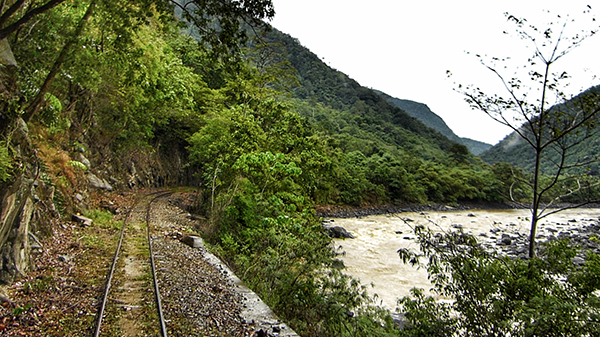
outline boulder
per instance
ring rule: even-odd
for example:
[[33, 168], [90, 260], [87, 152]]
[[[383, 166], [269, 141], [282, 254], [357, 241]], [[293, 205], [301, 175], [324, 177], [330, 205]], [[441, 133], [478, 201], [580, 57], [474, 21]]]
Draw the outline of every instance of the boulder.
[[113, 191], [113, 187], [104, 179], [101, 179], [92, 173], [88, 173], [87, 176], [88, 180], [93, 187], [100, 189], [105, 189], [109, 191]]
[[390, 317], [391, 316], [394, 323], [400, 330], [404, 330], [408, 325], [409, 323], [404, 313], [390, 313]]
[[79, 153], [78, 160], [80, 162], [87, 168], [87, 170], [91, 169], [91, 164], [89, 160], [81, 153]]
[[512, 242], [512, 237], [510, 235], [506, 234], [502, 234], [502, 236], [500, 242], [501, 245], [510, 245]]
[[329, 227], [325, 228], [325, 229], [330, 237], [335, 238], [345, 238], [354, 239], [354, 236], [344, 228], [340, 226], [331, 226], [333, 227]]

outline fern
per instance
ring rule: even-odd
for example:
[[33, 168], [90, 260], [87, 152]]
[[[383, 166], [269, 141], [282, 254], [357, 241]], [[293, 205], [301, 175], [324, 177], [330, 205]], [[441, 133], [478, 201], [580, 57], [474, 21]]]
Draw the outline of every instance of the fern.
[[77, 161], [72, 160], [67, 163], [68, 167], [69, 166], [80, 169], [83, 171], [87, 171], [87, 167], [82, 163], [78, 161]]

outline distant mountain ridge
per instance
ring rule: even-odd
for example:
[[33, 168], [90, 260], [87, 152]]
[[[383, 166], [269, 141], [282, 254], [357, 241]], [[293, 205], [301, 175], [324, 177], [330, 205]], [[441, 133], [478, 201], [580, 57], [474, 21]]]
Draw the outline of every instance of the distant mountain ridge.
[[[370, 133], [369, 139], [379, 139], [388, 144], [417, 153], [426, 154], [425, 157], [438, 157], [434, 153], [440, 150], [446, 153], [453, 143], [464, 145], [472, 154], [477, 155], [489, 149], [492, 145], [458, 136], [447, 126], [445, 122], [424, 104], [416, 102], [394, 98], [379, 91], [364, 87], [343, 73], [330, 67], [294, 38], [274, 28], [265, 35], [267, 42], [279, 49], [274, 53], [288, 62], [297, 72], [297, 78], [300, 85], [291, 90], [292, 96], [305, 104], [299, 110], [302, 114], [321, 125], [328, 132], [336, 134], [347, 132], [351, 129], [364, 131]], [[315, 108], [306, 108], [306, 104], [315, 107], [316, 103], [348, 114], [342, 122], [331, 120], [332, 115], [315, 115]]]
[[[345, 74], [328, 66], [312, 52], [300, 44], [298, 40], [274, 28], [266, 33], [265, 40], [276, 49], [273, 54], [288, 62], [291, 67], [297, 71], [296, 76], [300, 85], [291, 89], [291, 94], [298, 104], [297, 110], [311, 121], [320, 131], [337, 136], [345, 134], [352, 137], [341, 136], [341, 146], [345, 152], [360, 151], [368, 157], [374, 153], [385, 152], [383, 148], [389, 146], [418, 154], [425, 159], [439, 158], [447, 154], [455, 142], [388, 101], [372, 89], [362, 86]], [[362, 141], [349, 140], [353, 137]]]
[[403, 110], [411, 116], [418, 119], [426, 125], [436, 130], [451, 140], [463, 145], [467, 147], [472, 154], [479, 155], [493, 147], [492, 145], [487, 143], [467, 138], [460, 137], [453, 132], [447, 125], [443, 119], [433, 112], [430, 109], [426, 104], [409, 100], [396, 98], [378, 90], [373, 90], [379, 94], [392, 104]]
[[[532, 171], [535, 164], [535, 154], [531, 146], [514, 131], [497, 144], [479, 156], [485, 161], [491, 164], [501, 162], [505, 162], [528, 171]], [[583, 142], [573, 147], [568, 151], [569, 155], [565, 159], [569, 164], [578, 158], [595, 158], [600, 150], [600, 132], [595, 131]], [[572, 99], [564, 103], [553, 106], [550, 110], [555, 109], [560, 109], [568, 113], [569, 111], [578, 112], [579, 108], [578, 100], [583, 99], [591, 100], [589, 99], [599, 100], [600, 94], [600, 86], [596, 86], [588, 89]], [[560, 161], [559, 151], [547, 151], [543, 154], [541, 172], [548, 174], [555, 174], [554, 164]], [[600, 176], [600, 166], [598, 162], [594, 161], [585, 168], [587, 174], [596, 176]], [[600, 116], [595, 119], [600, 123]], [[523, 126], [524, 131], [527, 126]]]

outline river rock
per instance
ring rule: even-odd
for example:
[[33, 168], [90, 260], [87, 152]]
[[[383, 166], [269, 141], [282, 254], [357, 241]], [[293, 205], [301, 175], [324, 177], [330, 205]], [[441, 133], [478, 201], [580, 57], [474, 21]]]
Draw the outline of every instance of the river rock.
[[390, 313], [390, 317], [391, 316], [394, 323], [400, 330], [402, 330], [406, 327], [408, 323], [408, 319], [406, 317], [404, 313]]
[[512, 242], [512, 237], [510, 235], [506, 234], [502, 234], [502, 236], [500, 242], [501, 245], [510, 245]]
[[333, 238], [345, 238], [354, 239], [354, 236], [344, 228], [340, 226], [334, 226], [330, 227], [326, 227], [325, 229], [329, 236]]

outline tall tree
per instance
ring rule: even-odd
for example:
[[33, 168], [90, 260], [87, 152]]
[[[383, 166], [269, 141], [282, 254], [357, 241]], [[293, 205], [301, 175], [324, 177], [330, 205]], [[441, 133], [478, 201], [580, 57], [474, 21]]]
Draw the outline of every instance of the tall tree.
[[23, 115], [24, 120], [28, 121], [41, 109], [51, 85], [73, 47], [77, 42], [92, 14], [98, 0], [92, 0], [89, 4], [83, 16], [80, 20], [72, 36], [62, 48], [52, 67], [46, 77], [36, 96]]
[[[500, 64], [507, 59], [494, 58], [490, 60], [480, 59], [482, 64], [500, 80], [506, 90], [506, 96], [490, 95], [483, 92], [479, 87], [471, 85], [465, 87], [459, 86], [458, 90], [464, 94], [468, 103], [475, 109], [482, 111], [496, 121], [511, 128], [515, 134], [530, 146], [534, 153], [535, 163], [531, 178], [527, 180], [532, 192], [532, 198], [530, 206], [532, 214], [529, 238], [529, 255], [531, 259], [536, 256], [535, 243], [537, 224], [539, 220], [565, 208], [549, 208], [565, 197], [591, 189], [596, 185], [588, 183], [582, 168], [599, 158], [581, 158], [574, 150], [598, 131], [595, 127], [599, 117], [600, 107], [600, 98], [596, 92], [589, 92], [570, 99], [564, 91], [570, 77], [565, 71], [555, 71], [556, 63], [598, 31], [598, 26], [592, 16], [593, 28], [570, 35], [566, 30], [575, 20], [559, 16], [543, 28], [534, 26], [524, 19], [507, 14], [507, 19], [516, 25], [516, 33], [532, 47], [534, 53], [526, 61], [528, 72], [526, 76], [509, 77], [504, 74]], [[549, 177], [542, 175], [542, 162], [552, 160], [553, 169]], [[568, 206], [568, 208], [579, 207], [594, 200], [588, 199], [580, 204]], [[559, 189], [558, 197], [550, 198], [550, 192], [556, 193]], [[584, 14], [591, 15], [591, 9], [589, 5]]]
[[4, 39], [21, 28], [23, 26], [37, 16], [51, 9], [65, 1], [66, 0], [50, 0], [41, 4], [34, 1], [31, 2], [23, 0], [18, 0], [9, 5], [5, 0], [0, 3], [0, 10], [2, 14], [0, 16], [0, 40]]
[[205, 45], [212, 51], [214, 56], [236, 59], [241, 47], [246, 43], [249, 36], [248, 31], [260, 27], [266, 28], [265, 20], [271, 19], [275, 14], [274, 7], [271, 0], [233, 1], [213, 0], [169, 0], [175, 6], [177, 14], [193, 26], [192, 33]]

